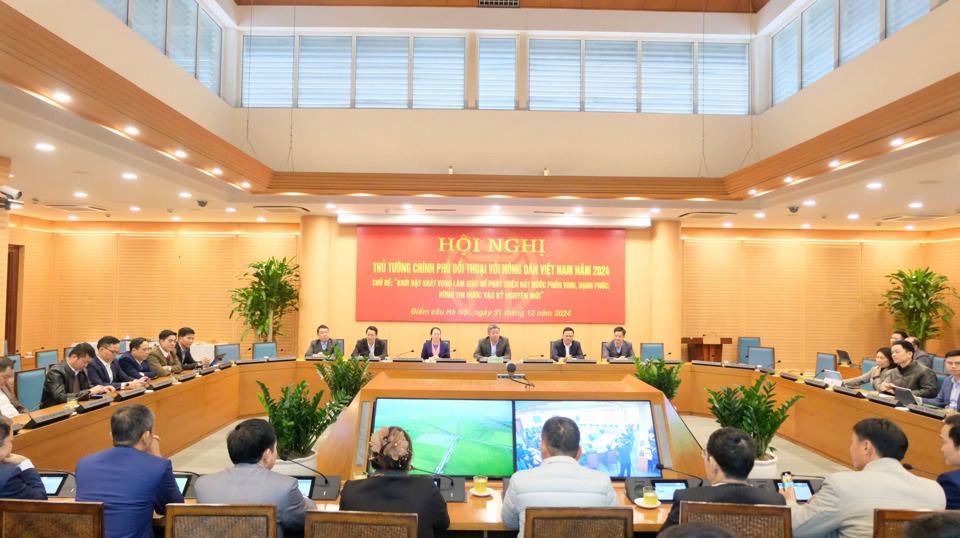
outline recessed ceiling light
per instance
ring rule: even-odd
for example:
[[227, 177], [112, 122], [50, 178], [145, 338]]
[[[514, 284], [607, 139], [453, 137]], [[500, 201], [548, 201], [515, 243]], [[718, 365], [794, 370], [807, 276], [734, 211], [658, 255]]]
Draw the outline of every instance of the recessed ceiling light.
[[187, 155], [185, 151], [179, 149], [174, 151], [174, 156], [181, 159], [186, 157]]
[[649, 212], [652, 214], [659, 214], [661, 211], [661, 209], [656, 207], [652, 208], [650, 208]]
[[79, 218], [78, 216], [74, 215], [69, 215], [68, 218], [70, 220], [78, 220]]
[[750, 189], [748, 192], [748, 194], [752, 196], [752, 195], [756, 195], [758, 191], [756, 190], [758, 189]]
[[262, 222], [266, 221], [266, 217], [262, 216], [258, 216], [256, 220], [259, 222]]
[[251, 184], [249, 182], [245, 181], [243, 182], [242, 182], [240, 186], [245, 189], [250, 188]]
[[21, 209], [23, 208], [23, 204], [11, 204], [10, 210], [16, 210]]
[[42, 151], [48, 152], [53, 151], [57, 148], [51, 144], [47, 143], [39, 143], [35, 145], [35, 149]]
[[753, 215], [757, 218], [765, 218], [765, 216], [766, 216], [764, 212], [758, 212]]
[[496, 206], [491, 206], [491, 211], [499, 211], [501, 209], [500, 206], [494, 205]]
[[581, 207], [574, 207], [573, 210], [573, 212], [579, 214], [583, 213], [583, 208]]
[[893, 139], [890, 143], [891, 146], [896, 147], [902, 146], [904, 142], [904, 138], [897, 138]]
[[788, 184], [793, 182], [793, 177], [791, 176], [787, 176], [783, 181]]
[[133, 212], [137, 212], [141, 211], [141, 208], [138, 206], [132, 206], [128, 209]]
[[137, 174], [130, 172], [125, 172], [122, 174], [122, 178], [126, 180], [134, 180], [138, 178]]
[[171, 217], [173, 221], [180, 221], [181, 219], [181, 217], [176, 215]]
[[840, 161], [835, 159], [830, 162], [829, 165], [831, 168], [835, 168], [840, 166]]
[[858, 220], [860, 217], [860, 215], [856, 213], [850, 213], [852, 214], [848, 214], [847, 218], [850, 220]]
[[327, 209], [336, 209], [336, 205], [333, 203], [327, 203], [326, 206]]
[[138, 128], [134, 126], [128, 126], [124, 128], [124, 132], [129, 135], [134, 136], [139, 134], [140, 132]]
[[85, 198], [88, 196], [87, 193], [80, 191], [76, 191], [74, 194], [75, 197], [80, 198]]
[[807, 207], [815, 206], [816, 204], [815, 200], [805, 200], [803, 203], [804, 206], [809, 206]]
[[218, 168], [214, 168], [210, 171], [215, 175], [222, 175], [223, 173], [222, 169]]
[[180, 192], [179, 195], [182, 198], [191, 198], [192, 196], [192, 194], [188, 192], [184, 191], [185, 192]]
[[52, 98], [59, 103], [69, 103], [72, 99], [70, 95], [61, 91], [53, 93]]
[[871, 190], [877, 190], [882, 188], [882, 183], [878, 182], [870, 182], [872, 183], [868, 183], [866, 187]]
[[410, 204], [403, 204], [401, 209], [408, 210], [412, 209], [413, 206]]
[[921, 202], [911, 202], [909, 205], [909, 207], [914, 209], [918, 209], [923, 207], [923, 203]]
[[911, 231], [915, 230], [916, 229], [915, 225], [906, 225], [905, 228], [906, 230]]
[[732, 222], [724, 222], [722, 227], [729, 228], [733, 226]]
[[233, 213], [236, 212], [236, 208], [232, 207], [229, 207], [225, 208], [225, 211], [229, 213]]
[[808, 229], [812, 226], [808, 223], [803, 223], [802, 225], [801, 223], [801, 228], [806, 229]]

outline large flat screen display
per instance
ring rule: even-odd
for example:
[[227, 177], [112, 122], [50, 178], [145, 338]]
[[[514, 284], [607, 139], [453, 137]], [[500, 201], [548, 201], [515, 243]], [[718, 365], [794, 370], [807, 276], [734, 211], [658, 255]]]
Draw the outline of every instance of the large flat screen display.
[[656, 467], [660, 462], [659, 451], [650, 402], [646, 401], [519, 401], [515, 401], [516, 467], [518, 471], [539, 466], [541, 462], [540, 442], [543, 423], [553, 416], [562, 416], [574, 420], [578, 425], [581, 437], [580, 444], [583, 451], [579, 464], [599, 471], [613, 478], [638, 477], [659, 477], [663, 475]]
[[455, 400], [378, 398], [375, 403], [372, 432], [387, 426], [400, 426], [410, 435], [413, 445], [412, 473], [471, 477], [477, 475], [493, 477], [508, 477], [513, 473], [514, 461], [513, 436], [513, 402], [508, 400]]

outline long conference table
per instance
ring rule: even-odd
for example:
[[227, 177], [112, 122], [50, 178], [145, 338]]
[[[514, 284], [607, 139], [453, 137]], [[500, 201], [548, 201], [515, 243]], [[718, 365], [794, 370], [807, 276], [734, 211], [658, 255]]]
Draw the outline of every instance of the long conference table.
[[[358, 436], [369, 434], [359, 430], [361, 404], [403, 386], [407, 393], [426, 397], [552, 399], [611, 399], [628, 394], [627, 399], [648, 399], [663, 406], [675, 468], [702, 477], [704, 472], [699, 446], [679, 416], [683, 413], [709, 417], [706, 390], [752, 383], [760, 374], [750, 370], [683, 364], [680, 391], [671, 403], [662, 394], [633, 378], [633, 364], [523, 364], [517, 369], [538, 386], [529, 390], [507, 382], [495, 382], [496, 374], [504, 372], [504, 364], [371, 362], [370, 370], [377, 375], [319, 441], [317, 469], [349, 479], [355, 470], [353, 459]], [[260, 380], [275, 393], [289, 384], [307, 380], [314, 391], [327, 389], [312, 362], [300, 360], [241, 365], [95, 410], [33, 430], [23, 429], [14, 440], [15, 452], [30, 457], [38, 468], [74, 471], [78, 458], [112, 446], [109, 421], [115, 407], [137, 402], [151, 408], [156, 416], [155, 433], [160, 436], [163, 454], [174, 454], [238, 419], [265, 415], [258, 398]], [[886, 417], [901, 425], [911, 442], [905, 460], [922, 470], [914, 473], [930, 478], [948, 469], [939, 450], [940, 421], [773, 376], [778, 400], [800, 394], [804, 398], [793, 408], [778, 435], [849, 467], [849, 442], [853, 424], [866, 417]], [[482, 498], [467, 495], [467, 503], [450, 503], [451, 529], [459, 534], [510, 534], [500, 522], [500, 484], [491, 481], [492, 497]], [[666, 503], [654, 511], [634, 507], [635, 529], [639, 536], [658, 531], [671, 507]], [[614, 482], [624, 506], [632, 506], [621, 482]], [[318, 505], [324, 510], [337, 510], [335, 502]], [[33, 412], [33, 416], [61, 409], [56, 407]], [[30, 418], [20, 415], [14, 422], [26, 423]], [[681, 477], [665, 470], [666, 478]]]

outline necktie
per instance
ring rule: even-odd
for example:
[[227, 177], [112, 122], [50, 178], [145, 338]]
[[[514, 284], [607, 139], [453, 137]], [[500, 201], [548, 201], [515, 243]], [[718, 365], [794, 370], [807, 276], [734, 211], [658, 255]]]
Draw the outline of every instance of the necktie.
[[77, 371], [73, 377], [71, 391], [72, 393], [76, 393], [80, 392], [80, 381], [79, 379], [80, 373], [78, 372]]

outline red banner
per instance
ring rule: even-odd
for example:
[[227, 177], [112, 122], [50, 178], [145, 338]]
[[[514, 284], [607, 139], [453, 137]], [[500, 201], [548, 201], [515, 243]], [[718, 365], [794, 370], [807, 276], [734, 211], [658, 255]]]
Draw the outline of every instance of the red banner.
[[369, 321], [527, 322], [532, 323], [623, 323], [625, 311], [625, 230], [584, 229], [360, 226], [357, 230], [357, 277], [356, 320]]

